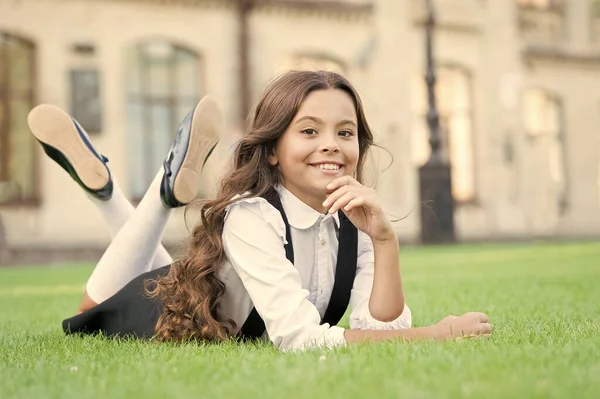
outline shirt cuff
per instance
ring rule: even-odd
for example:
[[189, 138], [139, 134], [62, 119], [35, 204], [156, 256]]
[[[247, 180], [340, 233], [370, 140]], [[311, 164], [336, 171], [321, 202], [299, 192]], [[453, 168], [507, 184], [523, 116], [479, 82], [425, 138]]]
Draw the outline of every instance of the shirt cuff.
[[344, 333], [345, 333], [345, 329], [341, 327], [335, 326], [331, 326], [328, 331], [327, 341], [326, 339], [325, 345], [328, 349], [332, 349], [336, 347], [344, 346], [346, 345], [346, 341]]
[[412, 314], [406, 303], [402, 314], [396, 319], [389, 322], [383, 322], [376, 319], [371, 316], [368, 306], [365, 306], [364, 310], [355, 314], [354, 311], [350, 318], [350, 325], [352, 329], [367, 330], [394, 330], [411, 328], [412, 324]]
[[341, 327], [335, 326], [328, 327], [328, 325], [321, 325], [320, 328], [326, 327], [326, 329], [322, 335], [318, 337], [308, 338], [301, 343], [282, 345], [278, 345], [274, 342], [281, 352], [285, 352], [304, 351], [314, 349], [332, 349], [338, 347], [345, 346], [346, 342], [344, 334], [345, 333], [345, 329]]

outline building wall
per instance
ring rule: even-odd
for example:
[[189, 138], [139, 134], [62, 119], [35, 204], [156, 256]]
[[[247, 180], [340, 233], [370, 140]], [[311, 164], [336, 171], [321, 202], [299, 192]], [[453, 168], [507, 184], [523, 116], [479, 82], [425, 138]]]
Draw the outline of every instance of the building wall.
[[[534, 50], [539, 41], [553, 42], [545, 36], [524, 35], [517, 23], [522, 12], [514, 1], [437, 0], [438, 24], [434, 51], [439, 65], [459, 65], [467, 70], [471, 79], [473, 157], [476, 195], [471, 202], [458, 204], [455, 217], [458, 237], [463, 240], [522, 238], [542, 236], [600, 236], [600, 188], [599, 183], [600, 135], [600, 60], [591, 56], [599, 47], [591, 35], [593, 22], [588, 7], [577, 1], [569, 1], [570, 11], [564, 14], [564, 33], [550, 50]], [[252, 100], [256, 101], [269, 80], [288, 67], [293, 56], [315, 56], [338, 61], [360, 91], [377, 141], [390, 151], [395, 161], [384, 171], [390, 156], [378, 150], [369, 164], [385, 207], [395, 218], [407, 217], [394, 225], [400, 239], [418, 241], [422, 208], [418, 193], [418, 164], [415, 160], [418, 100], [425, 68], [422, 2], [378, 0], [372, 11], [312, 11], [280, 6], [263, 6], [253, 12], [250, 21], [250, 56]], [[125, 54], [139, 41], [160, 37], [188, 47], [203, 56], [205, 91], [221, 99], [229, 132], [240, 130], [240, 96], [237, 12], [230, 2], [198, 1], [196, 5], [167, 5], [149, 1], [26, 0], [0, 3], [0, 30], [33, 39], [37, 46], [37, 102], [50, 103], [69, 109], [67, 70], [72, 66], [90, 65], [100, 69], [104, 130], [91, 138], [99, 149], [110, 158], [111, 169], [128, 197], [128, 151], [125, 104]], [[81, 247], [106, 245], [110, 237], [93, 205], [63, 171], [38, 150], [42, 200], [40, 207], [0, 207], [8, 246], [15, 247]], [[557, 209], [556, 188], [550, 180], [542, 141], [529, 138], [523, 124], [523, 93], [536, 86], [558, 95], [563, 105], [567, 196], [566, 210]], [[204, 185], [211, 188], [227, 159], [231, 139], [222, 144], [208, 166]], [[173, 244], [186, 236], [182, 210], [175, 211], [164, 238]], [[70, 49], [74, 43], [94, 43], [97, 53], [91, 57], [76, 55]]]
[[[65, 109], [69, 109], [68, 77], [67, 72], [70, 67], [84, 65], [96, 66], [101, 72], [101, 89], [104, 123], [104, 131], [91, 137], [97, 148], [109, 158], [111, 169], [127, 197], [128, 183], [127, 163], [128, 151], [125, 106], [125, 55], [129, 48], [141, 41], [158, 37], [183, 45], [199, 53], [203, 58], [205, 91], [223, 100], [223, 110], [229, 122], [239, 113], [236, 98], [238, 90], [237, 73], [237, 20], [232, 8], [211, 6], [197, 8], [121, 2], [106, 2], [29, 0], [17, 3], [4, 1], [0, 5], [0, 26], [3, 30], [29, 38], [37, 43], [38, 103], [51, 103]], [[71, 246], [104, 245], [110, 240], [103, 221], [93, 205], [60, 167], [47, 158], [39, 149], [42, 202], [38, 208], [2, 208], [2, 216], [9, 246]], [[182, 211], [178, 210], [173, 217], [166, 234], [167, 240], [176, 241], [185, 236], [185, 228], [182, 222]], [[76, 56], [69, 50], [74, 43], [94, 43], [97, 54], [92, 57]]]

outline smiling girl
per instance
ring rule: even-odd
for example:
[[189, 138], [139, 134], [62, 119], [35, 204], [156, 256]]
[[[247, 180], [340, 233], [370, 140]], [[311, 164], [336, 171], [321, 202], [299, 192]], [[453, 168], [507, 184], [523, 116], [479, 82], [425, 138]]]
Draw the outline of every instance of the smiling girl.
[[[190, 202], [197, 191], [197, 178], [223, 127], [219, 110], [213, 99], [206, 96], [181, 124], [169, 155], [139, 206], [134, 210], [121, 192], [103, 157], [95, 151], [80, 125], [54, 106], [42, 105], [30, 112], [30, 127], [47, 152], [83, 187], [106, 221], [114, 239], [90, 276], [78, 315], [62, 322], [66, 333], [103, 333], [109, 336], [133, 336], [164, 341], [247, 339], [268, 338], [280, 350], [338, 346], [353, 342], [388, 340], [443, 339], [490, 334], [491, 328], [484, 313], [468, 313], [459, 317], [449, 316], [434, 326], [411, 328], [411, 313], [405, 302], [396, 235], [374, 191], [362, 185], [364, 160], [374, 140], [359, 97], [349, 82], [337, 73], [294, 71], [284, 74], [269, 85], [253, 112], [247, 131], [235, 149], [232, 168], [223, 176], [216, 197], [201, 208], [201, 219], [190, 236], [187, 253], [174, 262], [159, 243], [172, 209]], [[336, 326], [350, 305], [350, 329]]]

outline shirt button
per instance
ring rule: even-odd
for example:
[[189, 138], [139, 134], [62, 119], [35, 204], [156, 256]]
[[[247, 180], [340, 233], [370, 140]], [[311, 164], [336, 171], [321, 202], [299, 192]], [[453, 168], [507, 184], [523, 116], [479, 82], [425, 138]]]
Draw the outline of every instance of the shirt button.
[[324, 239], [321, 240], [321, 245], [324, 246], [326, 245], [327, 241]]

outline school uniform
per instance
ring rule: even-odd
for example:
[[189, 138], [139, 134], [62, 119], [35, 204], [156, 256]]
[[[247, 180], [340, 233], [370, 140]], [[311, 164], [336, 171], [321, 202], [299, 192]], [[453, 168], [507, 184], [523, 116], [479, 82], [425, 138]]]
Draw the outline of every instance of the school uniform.
[[[258, 197], [241, 199], [227, 208], [222, 238], [226, 260], [221, 267], [220, 276], [226, 287], [220, 306], [220, 313], [236, 322], [238, 336], [261, 334], [263, 339], [270, 339], [276, 347], [282, 350], [294, 350], [320, 346], [331, 347], [345, 345], [344, 329], [335, 325], [349, 303], [351, 308], [350, 329], [398, 329], [411, 327], [411, 313], [407, 306], [400, 317], [390, 322], [381, 322], [371, 316], [368, 305], [373, 283], [374, 259], [372, 242], [366, 234], [356, 230], [341, 212], [331, 215], [323, 215], [308, 206], [282, 186], [277, 186], [277, 201]], [[162, 308], [158, 300], [148, 298], [143, 293], [144, 281], [168, 272], [169, 265], [139, 276], [111, 298], [86, 312], [62, 322], [66, 333], [92, 333], [101, 331], [108, 335], [124, 335], [128, 332], [142, 338], [151, 337]]]

